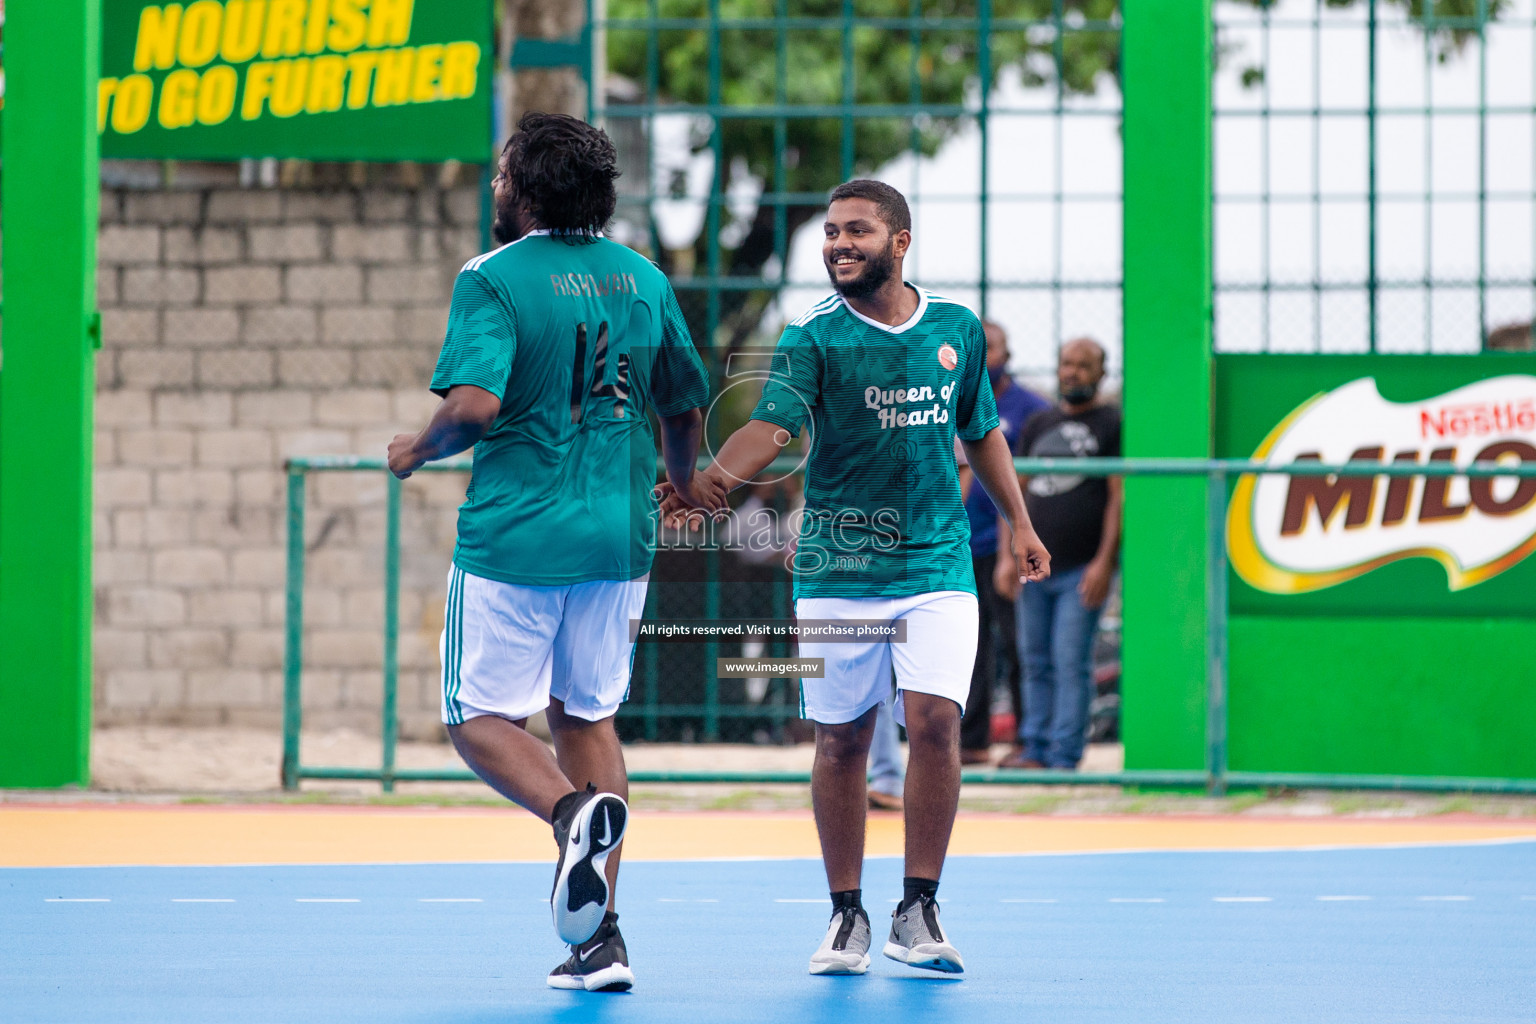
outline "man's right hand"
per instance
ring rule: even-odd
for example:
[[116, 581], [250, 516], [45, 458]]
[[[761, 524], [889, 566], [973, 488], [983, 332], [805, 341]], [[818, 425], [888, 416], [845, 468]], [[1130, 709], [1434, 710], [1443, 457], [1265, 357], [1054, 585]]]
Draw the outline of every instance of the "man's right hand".
[[1012, 531], [1009, 549], [999, 545], [993, 579], [994, 590], [1002, 597], [1008, 600], [1017, 600], [1025, 581], [1041, 581], [1050, 576], [1050, 555], [1032, 528]]

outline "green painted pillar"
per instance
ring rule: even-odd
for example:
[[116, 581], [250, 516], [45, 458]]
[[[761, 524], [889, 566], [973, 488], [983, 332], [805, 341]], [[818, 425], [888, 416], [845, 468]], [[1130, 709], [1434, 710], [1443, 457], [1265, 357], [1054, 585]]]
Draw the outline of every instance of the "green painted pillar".
[[[1127, 456], [1209, 457], [1212, 453], [1212, 0], [1123, 0], [1125, 449]], [[1127, 769], [1198, 769], [1204, 765], [1206, 646], [1206, 498], [1203, 478], [1127, 479], [1124, 546], [1123, 721]]]
[[0, 371], [0, 787], [54, 787], [88, 782], [92, 606], [91, 593], [91, 515], [95, 324], [95, 279], [98, 190], [97, 84], [100, 61], [100, 0], [32, 0], [7, 5], [5, 31], [6, 95], [0, 157], [0, 213], [3, 217], [3, 367]]

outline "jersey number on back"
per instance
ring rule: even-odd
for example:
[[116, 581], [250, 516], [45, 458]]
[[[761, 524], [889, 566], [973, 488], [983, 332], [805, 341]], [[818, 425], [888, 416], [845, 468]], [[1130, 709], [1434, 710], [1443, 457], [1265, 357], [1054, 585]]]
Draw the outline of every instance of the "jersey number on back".
[[604, 384], [609, 356], [609, 328], [607, 322], [598, 325], [592, 385], [588, 388], [584, 373], [588, 340], [588, 327], [586, 323], [576, 324], [576, 346], [573, 367], [570, 410], [572, 424], [579, 424], [582, 420], [586, 396], [614, 398], [613, 415], [617, 420], [625, 418], [630, 386], [630, 359], [627, 353], [619, 354], [616, 365], [615, 382]]

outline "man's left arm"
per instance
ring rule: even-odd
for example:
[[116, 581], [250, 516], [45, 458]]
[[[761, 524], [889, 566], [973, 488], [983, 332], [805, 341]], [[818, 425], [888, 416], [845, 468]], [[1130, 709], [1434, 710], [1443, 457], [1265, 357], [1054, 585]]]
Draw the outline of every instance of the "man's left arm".
[[[1106, 599], [1111, 581], [1118, 564], [1118, 552], [1122, 526], [1123, 482], [1121, 477], [1107, 477], [1108, 496], [1101, 526], [1101, 536], [1097, 551], [1086, 567], [1078, 589], [1083, 605], [1088, 608], [1100, 608]], [[1101, 435], [1100, 457], [1114, 458], [1121, 457], [1121, 422], [1118, 409], [1110, 406], [1105, 409], [1112, 414]]]
[[1017, 474], [1014, 470], [1011, 451], [1000, 427], [993, 427], [978, 441], [962, 441], [972, 472], [999, 510], [1007, 526], [1013, 564], [1017, 566], [1019, 582], [1040, 581], [1050, 576], [1050, 555], [1034, 530], [1025, 505]]
[[685, 319], [670, 284], [662, 281], [661, 337], [653, 366], [651, 388], [660, 427], [659, 437], [667, 481], [656, 489], [658, 501], [671, 493], [686, 506], [716, 511], [726, 508], [725, 491], [694, 472], [702, 435], [704, 417], [701, 410], [708, 402], [708, 377], [691, 339]]
[[1117, 567], [1123, 504], [1123, 485], [1121, 477], [1108, 477], [1108, 499], [1104, 510], [1100, 543], [1094, 556], [1087, 565], [1078, 589], [1083, 605], [1088, 608], [1100, 608], [1107, 596], [1111, 580]]

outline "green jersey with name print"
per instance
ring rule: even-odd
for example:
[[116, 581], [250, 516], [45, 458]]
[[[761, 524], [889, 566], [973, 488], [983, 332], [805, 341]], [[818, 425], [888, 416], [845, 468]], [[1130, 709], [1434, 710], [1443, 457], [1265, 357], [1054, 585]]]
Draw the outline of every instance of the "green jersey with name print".
[[629, 580], [649, 572], [654, 538], [655, 445], [649, 420], [651, 412], [669, 417], [706, 404], [709, 384], [671, 287], [659, 269], [633, 250], [603, 238], [588, 240], [537, 232], [466, 263], [455, 282], [446, 337], [430, 387], [441, 396], [456, 385], [477, 385], [501, 398], [500, 413], [474, 451], [472, 479], [459, 515], [455, 564], [468, 573], [513, 584], [555, 586], [595, 580]]
[[892, 327], [863, 316], [834, 294], [787, 326], [774, 354], [768, 380], [751, 418], [778, 424], [795, 436], [809, 422], [810, 449], [800, 538], [793, 563], [796, 597], [876, 598], [913, 595], [945, 590], [976, 591], [969, 549], [969, 526], [959, 493], [954, 438], [977, 441], [1000, 423], [986, 372], [985, 340], [979, 319], [966, 307], [917, 288], [918, 308], [907, 322]]

